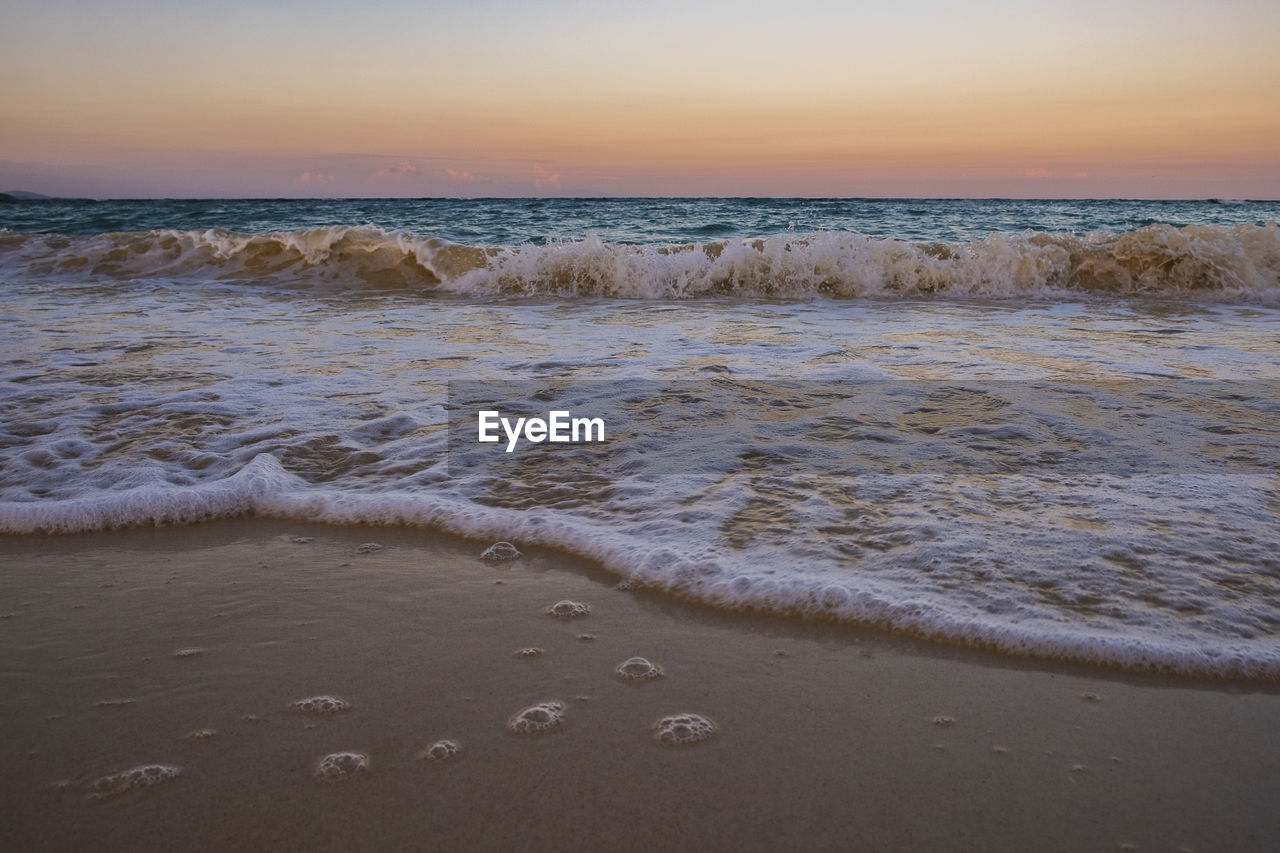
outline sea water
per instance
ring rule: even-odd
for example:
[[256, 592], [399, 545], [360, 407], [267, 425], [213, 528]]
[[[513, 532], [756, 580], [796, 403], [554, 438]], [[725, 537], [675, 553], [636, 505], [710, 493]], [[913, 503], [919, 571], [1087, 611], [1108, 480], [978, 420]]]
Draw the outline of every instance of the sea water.
[[[1272, 678], [1280, 676], [1280, 202], [992, 201], [985, 200], [534, 199], [450, 200], [33, 202], [0, 208], [0, 532], [54, 534], [124, 526], [187, 523], [242, 514], [347, 523], [420, 525], [492, 540], [552, 546], [596, 559], [622, 579], [729, 609], [746, 608], [864, 623], [1016, 653], [1190, 673]], [[475, 441], [479, 411], [544, 418], [557, 411], [602, 421], [606, 440], [579, 445]]]

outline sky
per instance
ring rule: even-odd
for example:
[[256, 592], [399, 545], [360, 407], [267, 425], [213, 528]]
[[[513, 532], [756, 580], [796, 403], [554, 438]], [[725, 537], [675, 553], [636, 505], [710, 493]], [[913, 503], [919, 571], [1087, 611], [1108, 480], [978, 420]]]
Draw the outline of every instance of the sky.
[[0, 189], [94, 197], [738, 196], [1280, 198], [1280, 4], [1273, 0], [1004, 2], [778, 0], [730, 2], [586, 0], [430, 2], [190, 2], [186, 0], [0, 0]]

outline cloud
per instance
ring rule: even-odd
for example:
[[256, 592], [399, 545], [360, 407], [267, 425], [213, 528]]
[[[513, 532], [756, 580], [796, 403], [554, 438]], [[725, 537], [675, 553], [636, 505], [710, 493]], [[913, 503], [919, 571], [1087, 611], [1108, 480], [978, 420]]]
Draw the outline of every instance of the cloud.
[[466, 170], [445, 169], [445, 174], [448, 178], [456, 182], [469, 183], [482, 181], [482, 178]]
[[1043, 168], [1028, 168], [1024, 173], [1024, 177], [1038, 179], [1050, 177], [1052, 173], [1048, 170]]
[[406, 160], [399, 163], [393, 166], [388, 166], [378, 170], [374, 175], [380, 177], [395, 177], [409, 175], [415, 175], [420, 173], [420, 169], [411, 162]]
[[559, 184], [561, 177], [559, 173], [550, 173], [540, 164], [535, 164], [532, 171], [535, 186], [539, 187]]
[[335, 179], [333, 175], [323, 174], [316, 172], [303, 172], [298, 179], [298, 183], [305, 185], [316, 186], [322, 186], [333, 183]]

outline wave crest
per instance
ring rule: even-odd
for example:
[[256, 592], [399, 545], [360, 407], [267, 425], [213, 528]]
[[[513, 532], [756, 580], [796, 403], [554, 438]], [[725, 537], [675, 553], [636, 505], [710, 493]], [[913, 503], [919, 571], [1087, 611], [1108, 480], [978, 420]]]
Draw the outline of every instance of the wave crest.
[[349, 226], [251, 235], [224, 230], [111, 233], [88, 237], [0, 234], [0, 265], [10, 274], [55, 278], [120, 280], [154, 278], [184, 281], [230, 281], [333, 291], [391, 290], [436, 291], [475, 295], [541, 295], [660, 299], [723, 297], [806, 298], [916, 297], [934, 295], [993, 298], [1041, 295], [1167, 296], [1264, 303], [1280, 303], [1280, 228], [1273, 221], [1264, 225], [1188, 226], [1153, 225], [1122, 234], [1000, 233], [966, 243], [924, 243], [832, 231], [707, 243], [630, 245], [605, 242], [594, 236], [511, 247], [465, 246], [435, 237]]

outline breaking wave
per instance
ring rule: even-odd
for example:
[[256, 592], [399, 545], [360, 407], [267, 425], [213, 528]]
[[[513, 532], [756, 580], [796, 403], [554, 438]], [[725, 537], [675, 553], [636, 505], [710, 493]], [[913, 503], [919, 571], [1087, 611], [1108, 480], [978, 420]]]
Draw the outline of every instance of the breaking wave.
[[734, 297], [779, 299], [949, 296], [991, 298], [1099, 295], [1168, 297], [1269, 304], [1280, 303], [1280, 227], [1273, 221], [1263, 225], [1153, 225], [1124, 233], [998, 233], [965, 243], [915, 242], [837, 231], [679, 244], [627, 244], [606, 242], [596, 237], [503, 247], [463, 245], [434, 237], [350, 225], [254, 235], [226, 230], [124, 232], [78, 237], [0, 232], [0, 272], [17, 276], [76, 281], [158, 279], [182, 282], [250, 283], [333, 292], [394, 290], [500, 296], [542, 295], [656, 299]]

